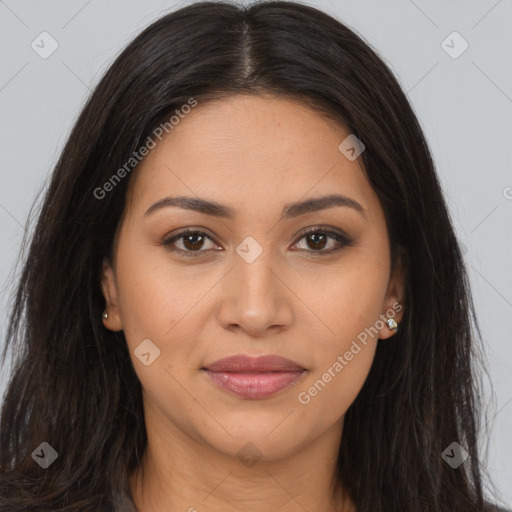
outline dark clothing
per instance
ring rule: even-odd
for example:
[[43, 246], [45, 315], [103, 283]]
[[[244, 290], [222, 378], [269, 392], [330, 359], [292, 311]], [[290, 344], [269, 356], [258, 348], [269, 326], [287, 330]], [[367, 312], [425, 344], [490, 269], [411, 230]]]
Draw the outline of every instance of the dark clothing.
[[138, 512], [132, 500], [129, 487], [127, 485], [126, 488], [125, 493], [118, 497], [118, 498], [114, 503], [115, 508], [115, 512]]

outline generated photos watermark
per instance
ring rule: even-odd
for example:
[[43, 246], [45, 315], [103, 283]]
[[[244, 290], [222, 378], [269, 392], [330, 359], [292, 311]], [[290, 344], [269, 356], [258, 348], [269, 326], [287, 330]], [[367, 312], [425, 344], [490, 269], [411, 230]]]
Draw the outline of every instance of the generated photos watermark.
[[166, 122], [162, 123], [152, 131], [152, 135], [148, 136], [145, 143], [136, 151], [134, 151], [124, 164], [100, 187], [94, 189], [93, 194], [96, 199], [100, 200], [106, 197], [107, 193], [111, 192], [115, 187], [124, 178], [149, 154], [149, 152], [157, 146], [157, 140], [162, 141], [164, 136], [172, 131], [179, 123], [183, 119], [191, 112], [193, 108], [197, 106], [198, 102], [192, 97], [178, 109], [176, 109], [174, 114]]
[[381, 329], [386, 325], [386, 320], [394, 317], [396, 313], [401, 311], [403, 306], [396, 301], [387, 311], [385, 315], [381, 314], [379, 320], [377, 320], [373, 326], [366, 328], [358, 334], [357, 339], [352, 341], [350, 348], [342, 355], [338, 355], [337, 359], [317, 381], [305, 391], [301, 391], [297, 396], [299, 403], [306, 406], [319, 392], [325, 388], [327, 384], [333, 380], [349, 363], [362, 349], [357, 340], [365, 347], [370, 336], [376, 336]]

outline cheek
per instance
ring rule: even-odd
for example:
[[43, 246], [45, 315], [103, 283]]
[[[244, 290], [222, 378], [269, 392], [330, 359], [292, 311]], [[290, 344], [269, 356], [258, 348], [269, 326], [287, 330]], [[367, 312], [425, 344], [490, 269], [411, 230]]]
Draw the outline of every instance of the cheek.
[[308, 296], [314, 305], [311, 309], [318, 313], [323, 334], [315, 337], [314, 348], [311, 352], [313, 364], [311, 376], [296, 392], [297, 401], [304, 409], [304, 413], [318, 428], [335, 422], [344, 414], [356, 398], [368, 375], [373, 361], [378, 340], [378, 330], [383, 326], [380, 317], [388, 283], [388, 259], [376, 257], [380, 252], [361, 251], [346, 259], [320, 287], [310, 287]]
[[376, 282], [371, 280], [367, 278], [363, 286], [355, 278], [339, 279], [338, 283], [345, 285], [341, 288], [332, 283], [329, 288], [325, 288], [322, 297], [323, 307], [320, 311], [323, 323], [329, 328], [323, 328], [323, 335], [315, 336], [310, 351], [312, 364], [311, 373], [302, 386], [296, 390], [296, 401], [310, 428], [322, 430], [340, 420], [357, 397], [369, 373], [374, 357], [377, 344], [375, 325], [379, 317], [381, 303], [376, 297], [375, 289], [370, 286]]
[[335, 266], [321, 276], [312, 276], [309, 281], [301, 281], [301, 288], [298, 292], [312, 311], [316, 313], [317, 323], [323, 331], [323, 336], [319, 336], [315, 344], [320, 344], [328, 352], [347, 349], [353, 339], [367, 328], [374, 326], [382, 311], [388, 283], [389, 266], [386, 258], [380, 258], [366, 249], [352, 251], [341, 263]]
[[[355, 400], [368, 376], [374, 356], [376, 343], [372, 341], [365, 345], [358, 342], [349, 345], [348, 350], [333, 354], [323, 368], [311, 376], [310, 380], [297, 390], [296, 395], [299, 424], [306, 426], [312, 432], [322, 432], [343, 418], [349, 408]], [[349, 361], [346, 353], [352, 354]]]
[[[189, 379], [195, 378], [203, 355], [197, 344], [204, 336], [205, 325], [211, 318], [212, 313], [208, 306], [216, 286], [225, 271], [212, 272], [211, 268], [195, 266], [193, 271], [185, 266], [172, 265], [164, 251], [151, 246], [145, 246], [140, 244], [126, 245], [118, 252], [117, 269], [120, 314], [123, 324], [123, 329], [133, 366], [145, 392], [168, 414], [174, 414], [169, 408], [169, 403], [175, 404], [183, 417], [174, 418], [175, 422], [182, 421], [189, 408], [194, 409], [188, 393], [184, 391], [183, 385], [190, 387]], [[159, 355], [147, 366], [136, 356], [147, 352], [140, 349], [148, 338], [154, 345], [148, 346]]]
[[[191, 355], [194, 351], [194, 340], [199, 339], [201, 326], [197, 318], [201, 299], [213, 285], [212, 276], [198, 279], [198, 274], [181, 272], [167, 263], [154, 247], [146, 247], [136, 244], [132, 246], [119, 244], [124, 250], [119, 250], [117, 262], [118, 296], [119, 311], [122, 320], [124, 334], [133, 366], [144, 390], [146, 404], [152, 404], [167, 412], [170, 403], [179, 404], [179, 413], [186, 416], [191, 405], [189, 396], [180, 385], [188, 374]], [[138, 356], [150, 352], [148, 366], [144, 362], [144, 358]], [[143, 352], [139, 347], [146, 347]], [[177, 423], [179, 418], [174, 418]]]
[[118, 303], [124, 331], [129, 345], [140, 343], [144, 339], [149, 338], [160, 344], [178, 331], [190, 335], [187, 329], [193, 329], [194, 325], [188, 318], [190, 312], [212, 286], [214, 276], [203, 275], [199, 269], [191, 272], [184, 267], [180, 269], [170, 264], [169, 259], [163, 248], [142, 244], [133, 237], [120, 238], [116, 270], [118, 285]]

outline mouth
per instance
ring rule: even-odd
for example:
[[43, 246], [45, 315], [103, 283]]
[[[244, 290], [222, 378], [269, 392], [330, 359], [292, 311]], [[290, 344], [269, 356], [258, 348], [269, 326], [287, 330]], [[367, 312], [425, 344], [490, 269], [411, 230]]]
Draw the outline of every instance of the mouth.
[[303, 376], [307, 370], [291, 360], [275, 355], [256, 357], [244, 355], [237, 355], [219, 360], [202, 368], [201, 369], [210, 380], [214, 384], [224, 391], [244, 399], [262, 399], [273, 395], [296, 384]]

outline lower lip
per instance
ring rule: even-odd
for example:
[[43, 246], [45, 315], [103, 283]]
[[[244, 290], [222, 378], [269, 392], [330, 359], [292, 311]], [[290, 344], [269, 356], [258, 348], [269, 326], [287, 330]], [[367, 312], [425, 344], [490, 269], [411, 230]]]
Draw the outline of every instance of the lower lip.
[[271, 372], [267, 373], [259, 372], [213, 372], [208, 370], [204, 370], [213, 382], [223, 389], [245, 399], [258, 399], [265, 398], [295, 384], [302, 376], [305, 371]]

